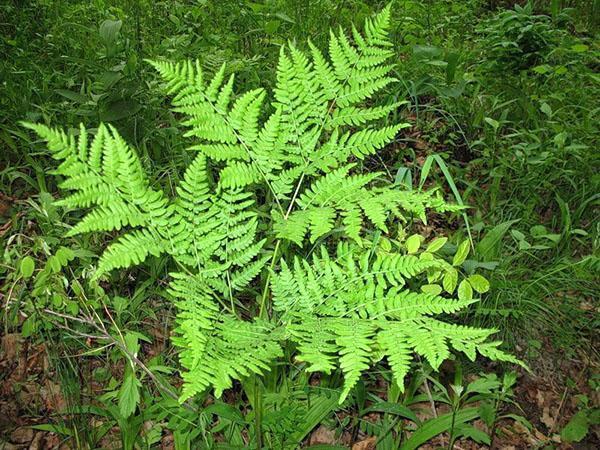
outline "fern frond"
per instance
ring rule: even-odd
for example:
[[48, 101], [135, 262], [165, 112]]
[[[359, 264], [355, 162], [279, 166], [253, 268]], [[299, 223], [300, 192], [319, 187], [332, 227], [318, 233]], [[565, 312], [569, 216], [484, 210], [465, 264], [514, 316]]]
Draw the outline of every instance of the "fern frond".
[[361, 160], [367, 155], [374, 154], [378, 150], [382, 148], [393, 140], [399, 131], [404, 125], [399, 123], [398, 125], [388, 126], [381, 129], [365, 129], [352, 134], [348, 134], [340, 139], [340, 152], [345, 156], [353, 155]]
[[213, 386], [215, 390], [215, 396], [220, 397], [223, 391], [231, 387], [233, 379], [239, 379], [254, 374], [260, 375], [269, 370], [271, 361], [284, 355], [278, 342], [279, 337], [270, 323], [258, 319], [253, 322], [242, 321], [236, 318], [223, 316], [216, 324], [202, 356], [203, 363], [195, 366], [182, 374], [185, 383], [181, 396], [182, 401]]
[[98, 277], [117, 268], [125, 268], [139, 264], [145, 260], [149, 255], [158, 256], [167, 251], [166, 244], [156, 233], [144, 228], [143, 230], [134, 230], [124, 235], [106, 249], [100, 258], [95, 276]]
[[352, 106], [341, 109], [336, 109], [328, 120], [327, 125], [327, 129], [332, 129], [347, 125], [354, 126], [362, 125], [368, 122], [375, 121], [385, 117], [400, 106], [403, 102], [398, 102], [385, 106], [380, 106], [368, 108], [361, 108]]
[[190, 147], [190, 150], [197, 150], [204, 154], [207, 157], [216, 161], [221, 161], [238, 160], [249, 161], [249, 156], [247, 150], [242, 146], [238, 144], [199, 144]]
[[118, 230], [127, 226], [136, 227], [144, 225], [148, 222], [145, 215], [132, 205], [129, 205], [123, 202], [115, 202], [108, 206], [100, 206], [89, 213], [74, 226], [67, 234], [68, 236], [95, 231]]
[[375, 332], [375, 324], [362, 320], [337, 320], [332, 325], [332, 330], [336, 335], [336, 343], [339, 347], [340, 360], [340, 367], [344, 375], [344, 386], [339, 400], [340, 404], [344, 401], [352, 389], [358, 381], [362, 372], [369, 368], [371, 356], [371, 347], [372, 337]]
[[220, 173], [220, 177], [219, 184], [224, 188], [241, 188], [260, 181], [262, 178], [260, 171], [256, 166], [242, 162], [230, 162]]
[[336, 336], [329, 329], [327, 320], [306, 315], [305, 320], [294, 323], [290, 323], [287, 327], [287, 331], [290, 335], [291, 340], [298, 344], [298, 352], [296, 360], [308, 363], [306, 370], [310, 372], [322, 372], [328, 374], [337, 367], [338, 349], [338, 345], [335, 341]]
[[182, 365], [189, 370], [193, 371], [204, 361], [206, 345], [214, 328], [214, 323], [219, 316], [219, 307], [214, 300], [210, 291], [200, 278], [181, 273], [172, 273], [167, 293], [172, 296], [178, 309], [176, 336], [173, 340], [174, 344], [181, 348], [179, 356]]
[[394, 378], [402, 393], [404, 390], [404, 377], [408, 374], [411, 365], [413, 352], [408, 340], [406, 332], [407, 328], [405, 325], [399, 322], [386, 322], [377, 335], [377, 340], [388, 359]]
[[[234, 380], [266, 372], [285, 344], [309, 370], [330, 373], [338, 367], [345, 378], [339, 402], [345, 401], [371, 363], [385, 356], [401, 389], [415, 352], [436, 369], [453, 349], [474, 360], [478, 354], [501, 361], [520, 363], [487, 339], [496, 331], [443, 323], [437, 316], [447, 317], [475, 302], [419, 292], [419, 287], [439, 282], [444, 271], [458, 275], [458, 271], [433, 251], [407, 255], [396, 241], [382, 237], [414, 216], [425, 223], [429, 212], [455, 212], [463, 208], [446, 202], [439, 191], [410, 191], [391, 184], [382, 173], [358, 173], [355, 162], [383, 150], [406, 124], [383, 125], [378, 123], [402, 104], [376, 105], [370, 100], [395, 80], [391, 75], [392, 44], [388, 38], [390, 7], [366, 22], [363, 31], [331, 32], [327, 56], [311, 43], [306, 53], [292, 44], [281, 47], [273, 99], [264, 115], [267, 92], [262, 88], [235, 93], [235, 76], [221, 66], [212, 77], [206, 77], [199, 61], [171, 62], [150, 61], [161, 77], [191, 141], [188, 148], [197, 152], [175, 189], [174, 199], [164, 193], [146, 173], [141, 159], [112, 126], [101, 125], [92, 133], [81, 127], [75, 134], [37, 124], [25, 124], [46, 141], [51, 156], [59, 162], [55, 174], [61, 178], [59, 187], [72, 192], [57, 204], [88, 210], [68, 235], [94, 231], [122, 231], [99, 257], [96, 278], [114, 269], [134, 266], [152, 255], [168, 254], [182, 272], [172, 273], [167, 291], [178, 310], [174, 342], [179, 347], [183, 381], [182, 400], [212, 388], [218, 397]], [[258, 309], [261, 316], [242, 319], [241, 307], [245, 318]], [[258, 297], [261, 307], [250, 304]]]

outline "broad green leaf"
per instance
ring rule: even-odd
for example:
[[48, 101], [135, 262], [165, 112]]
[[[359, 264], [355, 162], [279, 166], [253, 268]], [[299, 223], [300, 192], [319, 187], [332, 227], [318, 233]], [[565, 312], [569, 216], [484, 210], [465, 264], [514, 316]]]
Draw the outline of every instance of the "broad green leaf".
[[[428, 420], [411, 435], [402, 446], [402, 450], [414, 450], [418, 448], [423, 444], [439, 434], [449, 431], [453, 422], [453, 414], [450, 412], [436, 418]], [[455, 415], [454, 420], [455, 428], [462, 424], [476, 419], [479, 415], [477, 408], [467, 408], [458, 411]]]
[[479, 405], [478, 410], [481, 418], [488, 427], [492, 426], [496, 419], [496, 409], [492, 401], [484, 401]]
[[484, 262], [493, 260], [498, 254], [500, 241], [513, 224], [517, 223], [520, 220], [512, 220], [501, 223], [490, 230], [479, 243], [476, 247], [476, 251], [479, 256]]
[[469, 253], [470, 248], [470, 244], [469, 240], [465, 240], [458, 246], [456, 254], [454, 256], [452, 264], [454, 266], [460, 266], [465, 260]]
[[574, 415], [563, 429], [561, 432], [561, 439], [566, 442], [578, 442], [582, 440], [588, 433], [589, 429], [589, 424], [586, 411], [580, 411]]
[[105, 20], [100, 24], [99, 31], [100, 37], [103, 43], [107, 48], [113, 46], [117, 39], [122, 26], [122, 20]]
[[461, 300], [469, 300], [473, 298], [473, 289], [469, 282], [466, 280], [462, 280], [458, 287], [458, 298]]
[[456, 288], [458, 281], [458, 271], [453, 268], [449, 268], [446, 272], [444, 276], [442, 284], [445, 291], [452, 294]]
[[87, 103], [90, 99], [86, 96], [76, 92], [68, 90], [62, 89], [57, 89], [55, 92], [63, 97], [80, 104], [83, 104]]
[[120, 100], [112, 103], [108, 105], [105, 109], [100, 112], [100, 119], [105, 122], [117, 121], [134, 115], [141, 109], [141, 105], [134, 100], [128, 99], [130, 100]]
[[419, 259], [425, 261], [431, 261], [435, 260], [435, 259], [434, 255], [428, 252], [424, 252], [419, 255]]
[[405, 244], [409, 255], [417, 252], [421, 244], [421, 236], [417, 234], [413, 234], [415, 235], [412, 235], [407, 239]]
[[32, 276], [35, 269], [35, 264], [34, 259], [29, 256], [27, 256], [21, 260], [20, 269], [21, 274], [23, 278], [27, 279], [31, 277]]
[[136, 377], [134, 372], [128, 369], [118, 394], [118, 404], [121, 415], [125, 418], [129, 417], [135, 410], [140, 399], [139, 387], [141, 387], [141, 383]]
[[138, 355], [137, 354], [139, 350], [139, 342], [138, 344], [139, 333], [135, 332], [127, 332], [124, 337], [124, 344], [127, 349], [131, 354], [136, 355]]
[[[540, 236], [540, 238], [544, 238], [549, 240], [553, 242], [553, 243], [557, 243], [560, 242], [562, 235], [560, 234], [546, 234], [542, 236]], [[577, 230], [573, 230], [574, 234]]]
[[457, 437], [461, 436], [466, 438], [471, 439], [480, 444], [490, 445], [490, 436], [483, 431], [469, 424], [463, 424], [455, 428], [456, 430], [455, 434]]
[[537, 237], [547, 234], [547, 230], [545, 226], [541, 225], [535, 225], [530, 228], [530, 232], [532, 236]]
[[219, 402], [208, 406], [203, 412], [206, 414], [213, 414], [217, 416], [242, 425], [246, 423], [244, 417], [238, 409], [226, 403]]
[[296, 425], [296, 428], [293, 432], [291, 438], [293, 442], [300, 442], [304, 440], [307, 435], [333, 411], [335, 411], [338, 407], [338, 399], [336, 395], [320, 395], [317, 397], [311, 399], [310, 408], [302, 417], [302, 421]]
[[70, 249], [65, 247], [61, 247], [56, 251], [56, 256], [62, 266], [66, 266], [70, 260], [71, 262], [75, 257], [74, 252]]
[[534, 67], [532, 70], [537, 73], [541, 74], [545, 74], [551, 71], [552, 69], [552, 67], [546, 64], [545, 64]]
[[489, 117], [485, 117], [484, 120], [487, 123], [491, 126], [494, 130], [495, 131], [499, 128], [500, 124], [498, 121]]
[[432, 167], [434, 160], [433, 156], [429, 156], [422, 165], [421, 170], [419, 184], [419, 189], [422, 189]]
[[381, 237], [379, 241], [379, 245], [383, 250], [388, 252], [392, 250], [392, 245], [388, 238], [382, 237]]
[[467, 280], [474, 290], [479, 293], [484, 293], [489, 291], [490, 285], [489, 281], [484, 277], [478, 274], [470, 275]]
[[438, 238], [434, 240], [430, 243], [426, 249], [426, 252], [434, 253], [438, 250], [442, 248], [448, 240], [448, 238], [444, 237], [440, 238]]
[[589, 50], [589, 48], [587, 45], [583, 44], [576, 44], [570, 47], [573, 52], [580, 53], [585, 52]]
[[526, 238], [524, 234], [517, 230], [511, 230], [511, 234], [517, 241], [525, 240]]
[[38, 328], [38, 322], [36, 319], [36, 315], [30, 315], [23, 323], [21, 326], [21, 335], [25, 338], [32, 336], [33, 334], [37, 332]]
[[51, 268], [54, 273], [57, 273], [61, 271], [62, 266], [58, 257], [54, 256], [50, 256], [47, 261], [47, 265]]
[[465, 393], [475, 393], [488, 394], [497, 389], [501, 386], [500, 382], [494, 374], [488, 376], [484, 376], [475, 380], [468, 384]]
[[540, 110], [549, 117], [551, 117], [553, 113], [552, 109], [548, 103], [545, 102], [541, 104]]
[[274, 34], [279, 28], [281, 24], [281, 21], [277, 20], [272, 20], [268, 22], [264, 25], [264, 29], [267, 34]]
[[409, 408], [399, 403], [385, 402], [379, 402], [374, 404], [366, 409], [362, 411], [362, 415], [366, 415], [372, 412], [380, 412], [387, 413], [400, 416], [408, 419], [416, 423], [416, 424], [420, 424], [420, 421], [414, 412]]
[[439, 295], [442, 291], [442, 287], [436, 284], [429, 284], [421, 286], [421, 291], [428, 294]]
[[68, 436], [73, 436], [75, 431], [65, 425], [53, 424], [40, 424], [38, 425], [33, 425], [29, 427], [36, 430], [51, 432], [59, 435]]

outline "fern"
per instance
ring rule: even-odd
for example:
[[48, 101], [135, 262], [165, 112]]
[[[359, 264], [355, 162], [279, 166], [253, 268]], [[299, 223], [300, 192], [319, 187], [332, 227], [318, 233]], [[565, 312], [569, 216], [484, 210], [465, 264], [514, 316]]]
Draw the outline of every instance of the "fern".
[[330, 372], [339, 368], [345, 376], [340, 402], [348, 396], [363, 372], [385, 355], [400, 388], [416, 352], [435, 368], [456, 349], [474, 360], [477, 352], [494, 360], [518, 362], [487, 339], [494, 331], [444, 323], [433, 316], [453, 314], [477, 301], [469, 298], [452, 299], [435, 294], [443, 289], [434, 284], [444, 276], [444, 288], [452, 293], [457, 280], [457, 268], [431, 252], [408, 254], [401, 245], [373, 241], [373, 229], [386, 233], [414, 219], [426, 221], [428, 211], [440, 213], [461, 209], [445, 202], [439, 192], [405, 191], [389, 183], [381, 173], [361, 173], [358, 163], [392, 142], [404, 124], [378, 124], [400, 104], [372, 105], [372, 96], [395, 81], [391, 75], [393, 50], [387, 36], [390, 12], [388, 7], [372, 20], [366, 20], [363, 35], [353, 28], [351, 39], [341, 31], [331, 34], [327, 57], [310, 42], [308, 53], [292, 45], [281, 50], [269, 115], [263, 107], [269, 93], [260, 88], [236, 95], [233, 77], [224, 66], [208, 80], [198, 62], [150, 61], [165, 81], [165, 89], [173, 98], [173, 109], [182, 115], [190, 150], [197, 154], [178, 182], [175, 196], [166, 195], [146, 173], [141, 160], [111, 126], [100, 125], [94, 133], [81, 128], [77, 136], [43, 125], [25, 124], [46, 141], [53, 157], [61, 162], [56, 171], [62, 188], [73, 192], [58, 203], [65, 207], [89, 211], [70, 231], [70, 235], [101, 231], [120, 232], [99, 259], [94, 277], [101, 277], [113, 270], [138, 265], [151, 256], [169, 255], [177, 269], [171, 275], [167, 293], [178, 309], [174, 343], [179, 347], [184, 382], [182, 400], [212, 388], [218, 397], [234, 380], [268, 371], [274, 359], [282, 356], [285, 342], [293, 342], [296, 359], [304, 363], [307, 371]]

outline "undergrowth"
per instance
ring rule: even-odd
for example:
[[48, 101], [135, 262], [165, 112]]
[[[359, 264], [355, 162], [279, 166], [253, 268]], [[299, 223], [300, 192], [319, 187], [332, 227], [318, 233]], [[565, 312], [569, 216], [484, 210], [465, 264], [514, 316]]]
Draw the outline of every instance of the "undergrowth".
[[[348, 446], [376, 437], [377, 449], [417, 448], [427, 442], [451, 448], [459, 441], [498, 446], [521, 445], [509, 439], [517, 421], [539, 445], [594, 441], [596, 378], [587, 376], [597, 367], [598, 201], [598, 4], [578, 1], [519, 2], [397, 0], [387, 8], [380, 2], [191, 2], [39, 1], [1, 5], [0, 183], [0, 291], [3, 307], [2, 369], [0, 402], [19, 422], [78, 448], [250, 448], [293, 448], [321, 443]], [[550, 410], [560, 412], [555, 424], [544, 428], [545, 415], [525, 404], [532, 377], [537, 388], [546, 382], [566, 387]], [[510, 372], [518, 355], [535, 373]], [[11, 361], [12, 348], [29, 357], [26, 371], [18, 358]], [[11, 443], [13, 422], [0, 424]], [[475, 353], [510, 362], [493, 365]], [[32, 138], [23, 121], [49, 143]], [[44, 396], [58, 391], [59, 408]], [[361, 34], [351, 26], [368, 19]], [[503, 347], [487, 338], [494, 330]]]

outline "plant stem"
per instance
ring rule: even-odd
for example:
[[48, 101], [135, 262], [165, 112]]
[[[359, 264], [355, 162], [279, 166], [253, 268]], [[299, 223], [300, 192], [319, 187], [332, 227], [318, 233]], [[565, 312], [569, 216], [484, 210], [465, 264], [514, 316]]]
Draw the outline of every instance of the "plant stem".
[[254, 393], [255, 431], [255, 435], [257, 447], [258, 450], [261, 450], [263, 445], [262, 440], [262, 398], [257, 379], [257, 375], [254, 378]]
[[277, 240], [274, 251], [270, 266], [270, 269], [267, 275], [260, 306], [259, 313], [259, 317], [262, 318], [265, 311], [265, 305], [269, 290], [269, 284], [272, 271], [274, 267], [277, 255], [281, 242], [281, 240]]

